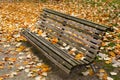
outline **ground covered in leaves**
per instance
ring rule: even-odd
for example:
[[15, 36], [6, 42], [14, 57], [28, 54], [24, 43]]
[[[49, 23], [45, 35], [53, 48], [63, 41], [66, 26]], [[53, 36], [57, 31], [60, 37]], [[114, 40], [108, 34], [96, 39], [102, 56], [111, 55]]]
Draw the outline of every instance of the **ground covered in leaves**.
[[[38, 20], [43, 8], [49, 8], [77, 17], [84, 19], [86, 19], [97, 23], [111, 27], [113, 27], [114, 31], [112, 32], [107, 32], [103, 40], [101, 51], [98, 55], [97, 59], [95, 63], [97, 65], [99, 65], [95, 67], [100, 67], [97, 74], [93, 74], [93, 72], [89, 69], [81, 73], [85, 76], [91, 75], [90, 76], [96, 75], [99, 79], [104, 80], [119, 80], [120, 78], [120, 8], [119, 4], [118, 4], [114, 2], [111, 2], [115, 0], [111, 0], [108, 2], [102, 2], [96, 1], [98, 2], [93, 1], [89, 2], [89, 0], [88, 1], [82, 0], [84, 1], [79, 0], [78, 2], [60, 2], [59, 4], [55, 3], [48, 2], [44, 3], [40, 3], [20, 2], [0, 2], [0, 80], [27, 80], [25, 79], [31, 80], [35, 79], [36, 80], [47, 80], [47, 75], [50, 70], [51, 72], [51, 67], [47, 65], [40, 59], [36, 56], [35, 56], [31, 50], [31, 47], [29, 47], [23, 44], [23, 41], [27, 41], [20, 35], [20, 30], [23, 28], [29, 28], [33, 31], [35, 29], [37, 20]], [[20, 79], [22, 75], [26, 75], [21, 79]], [[40, 54], [39, 51], [38, 54]], [[82, 3], [80, 4], [77, 3]]]

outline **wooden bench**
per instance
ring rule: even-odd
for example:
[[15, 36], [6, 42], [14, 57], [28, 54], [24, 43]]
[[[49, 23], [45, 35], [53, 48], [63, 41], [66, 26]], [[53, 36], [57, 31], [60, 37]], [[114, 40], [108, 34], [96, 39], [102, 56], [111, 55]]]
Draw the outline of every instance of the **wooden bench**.
[[21, 33], [27, 40], [43, 52], [44, 55], [51, 61], [56, 64], [56, 65], [67, 73], [70, 73], [72, 69], [76, 67], [76, 66], [87, 65], [91, 64], [94, 60], [95, 60], [96, 56], [100, 50], [101, 42], [102, 42], [102, 38], [106, 31], [111, 30], [113, 29], [100, 25], [92, 22], [81, 19], [71, 16], [55, 11], [48, 9], [43, 9], [43, 13], [41, 14], [40, 19], [37, 23], [38, 23], [38, 32], [33, 32], [27, 29], [23, 29]]

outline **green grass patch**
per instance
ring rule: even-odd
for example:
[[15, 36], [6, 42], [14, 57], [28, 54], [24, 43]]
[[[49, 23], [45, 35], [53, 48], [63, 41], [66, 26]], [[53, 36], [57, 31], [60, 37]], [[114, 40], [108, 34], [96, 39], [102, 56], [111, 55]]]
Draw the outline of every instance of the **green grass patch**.
[[116, 45], [114, 42], [110, 42], [108, 45], [108, 46], [113, 47]]

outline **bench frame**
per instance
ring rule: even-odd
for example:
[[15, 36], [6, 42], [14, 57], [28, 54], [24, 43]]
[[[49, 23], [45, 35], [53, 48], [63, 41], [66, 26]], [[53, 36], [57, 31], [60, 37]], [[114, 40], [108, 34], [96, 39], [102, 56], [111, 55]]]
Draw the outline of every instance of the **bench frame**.
[[[22, 35], [31, 43], [41, 51], [42, 51], [45, 56], [51, 61], [54, 63], [60, 68], [67, 73], [69, 73], [76, 67], [78, 67], [82, 65], [87, 66], [85, 65], [90, 65], [92, 68], [94, 72], [96, 72], [95, 69], [91, 63], [93, 63], [95, 59], [97, 54], [99, 53], [101, 45], [102, 39], [106, 31], [110, 31], [114, 29], [101, 25], [88, 21], [71, 16], [58, 12], [53, 10], [47, 9], [43, 9], [43, 13], [41, 15], [40, 20], [38, 20], [39, 28], [47, 32], [50, 37], [53, 36], [54, 36], [67, 43], [71, 46], [76, 47], [81, 51], [82, 49], [82, 52], [85, 52], [87, 57], [85, 59], [81, 60], [76, 60], [69, 54], [67, 54], [68, 52], [59, 48], [59, 45], [50, 43], [50, 42], [45, 39], [45, 37], [39, 36], [35, 34], [37, 33], [31, 32], [31, 31], [27, 29], [23, 29], [21, 32]], [[72, 33], [76, 34], [78, 36], [82, 36], [82, 38], [77, 37], [72, 35]], [[51, 30], [54, 32], [49, 32], [49, 30]], [[77, 41], [75, 40], [80, 40], [81, 42]], [[85, 45], [83, 45], [84, 42]], [[81, 43], [82, 41], [83, 43]], [[68, 32], [69, 31], [71, 32]]]

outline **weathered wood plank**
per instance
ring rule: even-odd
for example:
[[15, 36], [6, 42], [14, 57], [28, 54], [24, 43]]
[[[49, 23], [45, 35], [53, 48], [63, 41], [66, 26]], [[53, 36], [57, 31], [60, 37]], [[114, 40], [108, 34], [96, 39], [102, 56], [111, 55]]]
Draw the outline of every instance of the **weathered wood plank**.
[[[43, 52], [43, 56], [44, 55], [55, 64], [60, 68], [67, 73], [70, 73], [70, 69], [67, 68], [60, 63], [55, 59], [53, 59], [55, 58], [49, 55], [49, 51], [45, 51], [48, 49], [46, 48], [43, 49], [43, 46], [45, 45], [39, 44], [41, 43], [37, 44], [34, 42], [35, 40], [36, 39], [32, 40], [31, 40], [30, 36], [29, 38], [28, 35], [24, 35], [24, 38], [25, 36], [30, 43], [31, 43], [41, 51]], [[41, 45], [41, 46], [40, 47], [40, 45]]]
[[44, 9], [43, 11], [56, 15], [63, 17], [66, 19], [75, 21], [89, 26], [92, 27], [93, 27], [100, 30], [105, 31], [109, 28], [106, 26], [101, 25], [88, 21], [81, 19], [71, 16], [65, 14], [55, 11], [48, 9]]

